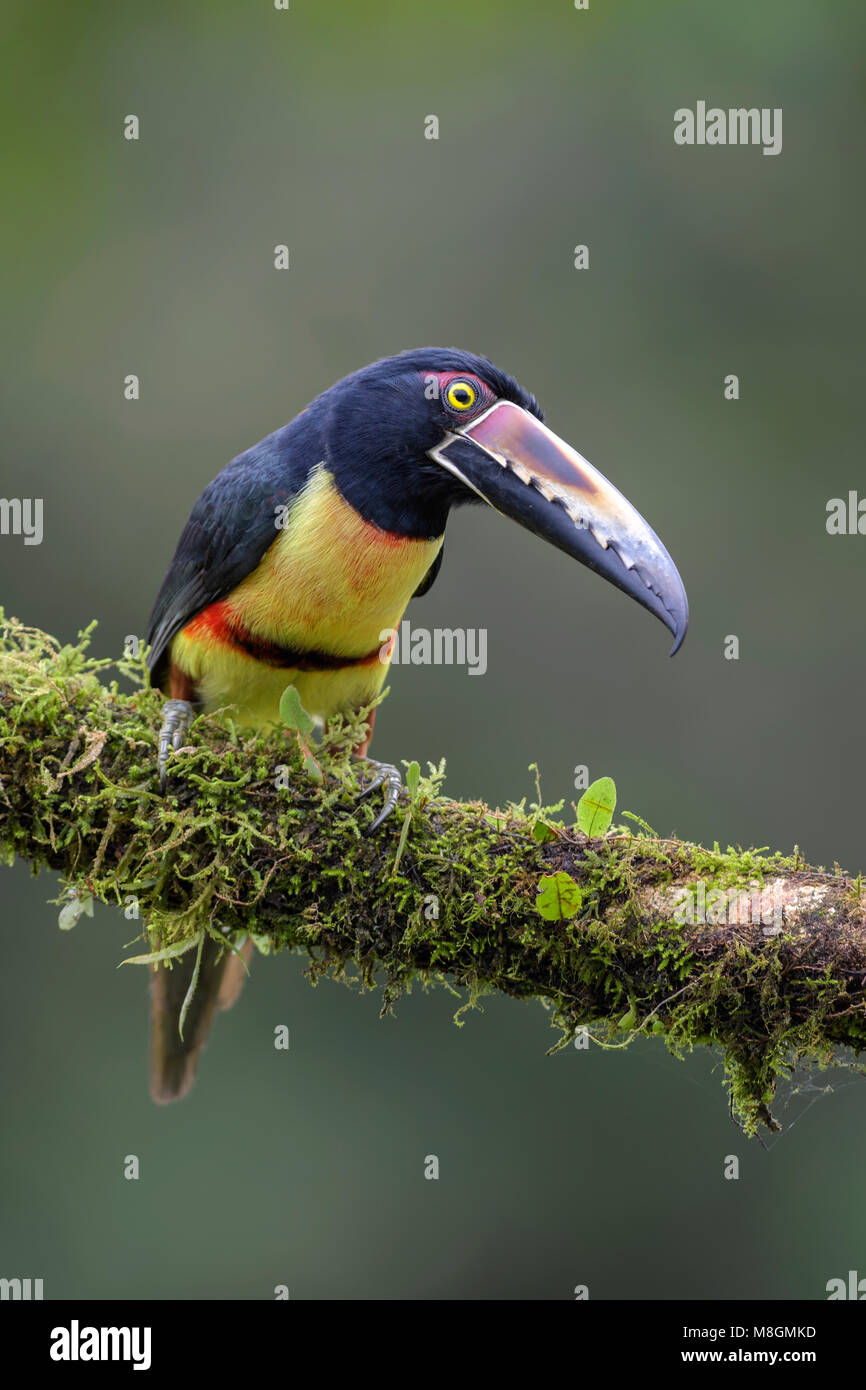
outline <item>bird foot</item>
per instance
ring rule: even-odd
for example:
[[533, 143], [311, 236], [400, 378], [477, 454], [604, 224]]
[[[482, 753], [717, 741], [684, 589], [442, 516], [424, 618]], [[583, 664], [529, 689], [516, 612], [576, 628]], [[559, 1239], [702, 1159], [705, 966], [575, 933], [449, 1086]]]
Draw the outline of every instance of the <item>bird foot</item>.
[[166, 787], [168, 751], [170, 745], [175, 752], [180, 748], [195, 716], [192, 705], [187, 700], [169, 699], [163, 705], [163, 719], [158, 742], [158, 765], [160, 794], [164, 796]]
[[384, 791], [384, 805], [381, 812], [365, 833], [372, 834], [394, 810], [402, 787], [402, 777], [396, 766], [363, 756], [362, 761], [374, 771], [373, 779], [356, 798], [360, 801], [381, 786]]

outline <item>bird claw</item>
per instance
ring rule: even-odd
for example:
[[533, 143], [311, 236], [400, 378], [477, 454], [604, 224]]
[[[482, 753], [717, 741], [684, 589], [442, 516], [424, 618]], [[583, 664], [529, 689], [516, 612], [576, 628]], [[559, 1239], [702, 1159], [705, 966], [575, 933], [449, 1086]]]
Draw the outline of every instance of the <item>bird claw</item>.
[[168, 699], [163, 706], [163, 719], [158, 742], [158, 767], [160, 796], [165, 794], [167, 775], [167, 764], [169, 745], [176, 752], [181, 746], [194, 717], [194, 710], [188, 701], [176, 699]]
[[381, 786], [384, 790], [384, 805], [381, 812], [365, 833], [372, 834], [395, 809], [402, 786], [402, 776], [395, 766], [365, 757], [364, 762], [376, 771], [372, 780], [359, 794], [357, 799], [361, 800]]

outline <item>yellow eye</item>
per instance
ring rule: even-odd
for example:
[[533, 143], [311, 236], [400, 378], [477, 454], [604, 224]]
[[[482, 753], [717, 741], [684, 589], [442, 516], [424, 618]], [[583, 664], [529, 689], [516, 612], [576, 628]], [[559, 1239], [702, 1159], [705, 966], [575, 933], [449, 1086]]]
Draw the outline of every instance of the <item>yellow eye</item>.
[[465, 411], [469, 409], [477, 402], [477, 392], [474, 386], [465, 380], [453, 380], [447, 388], [445, 397], [447, 405], [457, 411]]

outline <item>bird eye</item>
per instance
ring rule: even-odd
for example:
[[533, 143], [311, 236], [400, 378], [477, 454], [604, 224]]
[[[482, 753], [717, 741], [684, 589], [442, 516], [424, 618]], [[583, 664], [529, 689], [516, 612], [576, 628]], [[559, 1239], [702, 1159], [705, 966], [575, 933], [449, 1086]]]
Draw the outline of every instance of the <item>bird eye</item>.
[[477, 402], [477, 392], [475, 387], [467, 381], [460, 379], [451, 382], [446, 390], [445, 399], [448, 406], [455, 411], [463, 412], [469, 409]]

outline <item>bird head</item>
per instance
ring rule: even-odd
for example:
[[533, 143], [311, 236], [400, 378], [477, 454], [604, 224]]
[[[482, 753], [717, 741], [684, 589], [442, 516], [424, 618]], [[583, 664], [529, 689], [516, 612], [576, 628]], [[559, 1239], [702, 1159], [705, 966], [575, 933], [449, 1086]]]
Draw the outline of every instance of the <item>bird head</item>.
[[485, 358], [454, 349], [413, 350], [375, 363], [340, 381], [315, 403], [321, 412], [327, 462], [343, 495], [368, 521], [395, 534], [431, 537], [442, 535], [450, 507], [468, 502], [484, 502], [590, 568], [655, 614], [673, 632], [675, 653], [684, 639], [689, 616], [686, 594], [676, 566], [654, 531], [622, 494], [576, 450], [547, 427], [535, 398]]

